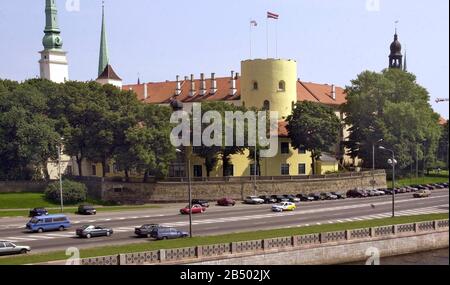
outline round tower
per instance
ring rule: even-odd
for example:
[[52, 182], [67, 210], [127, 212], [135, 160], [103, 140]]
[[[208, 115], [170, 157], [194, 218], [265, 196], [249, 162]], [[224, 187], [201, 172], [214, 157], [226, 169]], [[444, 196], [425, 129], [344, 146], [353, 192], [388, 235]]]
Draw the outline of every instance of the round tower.
[[279, 114], [279, 119], [284, 119], [292, 113], [292, 107], [297, 101], [297, 64], [295, 60], [271, 59], [257, 59], [253, 60], [241, 61], [241, 103], [247, 107], [255, 107], [259, 109], [264, 109], [272, 111], [277, 111]]

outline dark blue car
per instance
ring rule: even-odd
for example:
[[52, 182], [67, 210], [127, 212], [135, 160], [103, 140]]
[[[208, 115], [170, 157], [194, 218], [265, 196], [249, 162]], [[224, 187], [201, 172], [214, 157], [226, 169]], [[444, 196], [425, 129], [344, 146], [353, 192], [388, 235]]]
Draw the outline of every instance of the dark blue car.
[[154, 228], [151, 233], [150, 236], [158, 240], [171, 239], [184, 238], [189, 236], [190, 235], [186, 232], [177, 230], [178, 229], [172, 228], [167, 228], [162, 227], [158, 228]]

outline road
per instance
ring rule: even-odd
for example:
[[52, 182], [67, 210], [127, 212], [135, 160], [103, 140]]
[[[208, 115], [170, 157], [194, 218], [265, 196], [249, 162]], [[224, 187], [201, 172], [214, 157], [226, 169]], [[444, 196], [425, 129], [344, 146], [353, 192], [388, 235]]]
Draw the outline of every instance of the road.
[[[240, 204], [233, 207], [226, 207], [212, 206], [203, 214], [193, 215], [193, 235], [210, 235], [278, 228], [305, 226], [320, 224], [349, 222], [387, 217], [391, 217], [391, 196], [331, 201], [302, 202], [294, 212], [275, 213], [271, 211], [271, 205], [246, 205]], [[146, 242], [153, 242], [146, 238], [138, 238], [134, 236], [134, 227], [147, 223], [156, 223], [174, 227], [187, 231], [189, 227], [188, 216], [178, 214], [179, 208], [185, 205], [169, 205], [161, 209], [154, 209], [118, 212], [100, 213], [95, 216], [86, 216], [68, 215], [73, 224], [72, 228], [63, 232], [27, 233], [23, 228], [29, 218], [6, 218], [0, 219], [0, 240], [9, 240], [21, 245], [30, 245], [33, 252], [44, 252], [67, 249], [69, 247], [86, 248], [102, 246]], [[411, 193], [400, 194], [396, 195], [396, 215], [400, 216], [433, 213], [449, 213], [449, 192], [447, 188], [442, 190], [434, 190], [432, 196], [428, 198], [418, 199], [413, 198]], [[114, 234], [110, 237], [103, 237], [88, 239], [77, 238], [74, 234], [75, 228], [85, 224], [93, 224], [113, 228]]]

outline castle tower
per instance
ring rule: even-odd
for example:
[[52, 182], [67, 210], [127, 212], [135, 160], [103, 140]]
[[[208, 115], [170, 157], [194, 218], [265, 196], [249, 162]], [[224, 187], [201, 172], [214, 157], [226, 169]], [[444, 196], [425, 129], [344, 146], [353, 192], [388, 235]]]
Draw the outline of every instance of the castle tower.
[[255, 107], [259, 109], [264, 109], [279, 112], [279, 119], [286, 119], [292, 112], [293, 105], [297, 102], [297, 64], [295, 60], [272, 59], [257, 59], [255, 60], [247, 60], [241, 62], [241, 100], [246, 107]]
[[46, 6], [45, 10], [46, 16], [46, 26], [45, 26], [43, 42], [44, 50], [40, 52], [41, 56], [41, 60], [39, 61], [40, 67], [40, 78], [47, 79], [58, 83], [62, 83], [69, 80], [68, 64], [66, 55], [67, 53], [62, 50], [63, 43], [58, 25], [57, 10], [55, 0], [46, 0]]
[[107, 41], [106, 32], [105, 18], [104, 7], [104, 2], [103, 0], [102, 11], [102, 25], [101, 32], [100, 49], [99, 58], [98, 77], [96, 81], [101, 84], [110, 84], [115, 86], [122, 89], [122, 80], [115, 72], [112, 67], [109, 63], [109, 58]]
[[402, 69], [403, 63], [402, 64], [402, 59], [403, 57], [401, 52], [402, 48], [401, 44], [398, 39], [397, 30], [396, 31], [394, 36], [394, 40], [391, 44], [390, 47], [389, 64], [389, 68], [393, 68]]

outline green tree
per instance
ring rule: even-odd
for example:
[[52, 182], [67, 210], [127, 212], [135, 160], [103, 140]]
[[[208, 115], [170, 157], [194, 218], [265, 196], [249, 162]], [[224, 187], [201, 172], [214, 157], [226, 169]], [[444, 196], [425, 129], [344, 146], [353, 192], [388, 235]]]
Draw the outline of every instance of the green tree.
[[[429, 103], [428, 91], [416, 83], [415, 75], [400, 70], [392, 69], [387, 69], [380, 73], [365, 71], [358, 76], [347, 89], [347, 102], [342, 109], [346, 115], [345, 123], [349, 126], [350, 135], [345, 145], [348, 149], [348, 154], [353, 158], [357, 157], [363, 159], [363, 167], [372, 168], [372, 145], [383, 139], [383, 145], [394, 150], [401, 169], [406, 168], [414, 163], [414, 155], [417, 148], [419, 159], [431, 162], [435, 156], [437, 140], [439, 136], [439, 131], [437, 123], [438, 117], [433, 111]], [[384, 168], [388, 166], [386, 162], [390, 154], [385, 152], [377, 151], [375, 165], [379, 168]], [[425, 148], [417, 147], [426, 141]]]
[[330, 151], [334, 145], [338, 143], [339, 139], [339, 132], [342, 126], [340, 120], [335, 114], [333, 109], [325, 105], [305, 101], [296, 104], [292, 114], [287, 119], [288, 125], [287, 127], [294, 149], [304, 148], [311, 152], [313, 174], [316, 173], [315, 167], [317, 159], [321, 156], [322, 152]]
[[438, 150], [438, 154], [437, 156], [440, 161], [444, 162], [447, 169], [449, 168], [449, 130], [448, 119], [444, 125], [442, 125], [442, 127], [441, 136], [439, 140]]

